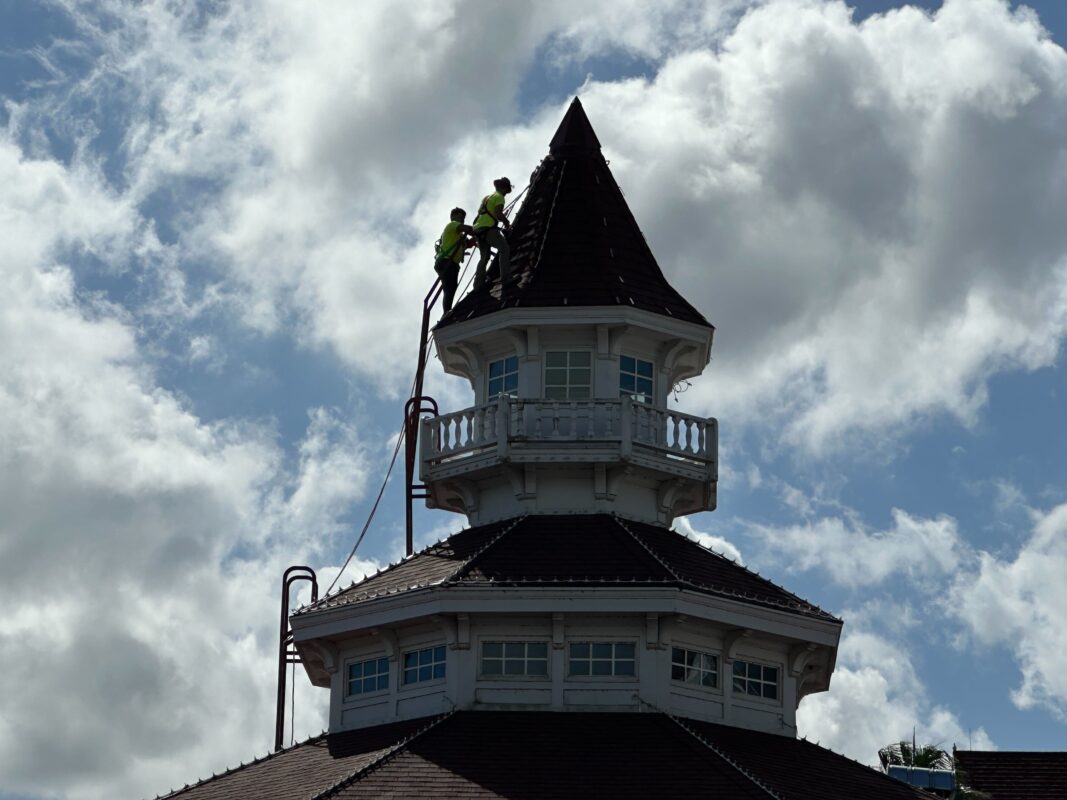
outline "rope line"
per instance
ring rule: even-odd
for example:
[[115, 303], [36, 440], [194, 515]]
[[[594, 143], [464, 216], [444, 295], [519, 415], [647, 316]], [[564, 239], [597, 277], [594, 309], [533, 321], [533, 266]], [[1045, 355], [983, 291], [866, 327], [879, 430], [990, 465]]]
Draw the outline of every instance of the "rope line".
[[328, 595], [336, 584], [354, 556], [359, 546], [362, 542], [368, 530], [378, 508], [405, 437], [405, 431], [402, 427], [384, 479], [367, 519], [356, 542], [337, 575], [324, 593], [324, 597]]
[[[348, 555], [340, 570], [324, 593], [324, 597], [329, 595], [354, 557], [359, 547], [366, 535], [377, 511], [405, 438], [407, 425], [405, 419], [405, 423], [401, 428], [386, 474], [373, 505], [358, 537], [355, 544]], [[504, 208], [504, 213], [508, 213], [523, 196], [529, 188], [529, 184]], [[461, 282], [469, 267], [476, 250], [472, 249], [465, 262], [457, 283]], [[423, 348], [433, 341], [432, 330], [429, 330], [426, 339], [421, 344]], [[409, 399], [413, 397], [418, 378], [417, 374], [413, 379], [409, 395]], [[474, 276], [472, 274], [461, 292], [466, 293], [468, 287]]]

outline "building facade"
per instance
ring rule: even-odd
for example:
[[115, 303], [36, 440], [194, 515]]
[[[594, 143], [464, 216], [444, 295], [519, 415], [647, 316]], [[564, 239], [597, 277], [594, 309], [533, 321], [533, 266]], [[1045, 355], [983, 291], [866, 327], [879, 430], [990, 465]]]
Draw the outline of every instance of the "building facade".
[[185, 790], [192, 798], [228, 797], [246, 791], [262, 797], [411, 797], [425, 793], [483, 797], [924, 797], [923, 793], [796, 737], [796, 709], [805, 696], [830, 687], [842, 621], [782, 587], [670, 529], [677, 517], [716, 507], [718, 422], [673, 411], [667, 403], [679, 382], [698, 377], [709, 362], [714, 327], [665, 280], [610, 170], [589, 120], [575, 98], [534, 174], [510, 236], [515, 285], [502, 287], [494, 264], [485, 285], [465, 297], [433, 330], [441, 367], [471, 383], [472, 405], [422, 420], [418, 454], [429, 506], [466, 516], [468, 528], [291, 615], [293, 638], [311, 682], [330, 691], [330, 734]]

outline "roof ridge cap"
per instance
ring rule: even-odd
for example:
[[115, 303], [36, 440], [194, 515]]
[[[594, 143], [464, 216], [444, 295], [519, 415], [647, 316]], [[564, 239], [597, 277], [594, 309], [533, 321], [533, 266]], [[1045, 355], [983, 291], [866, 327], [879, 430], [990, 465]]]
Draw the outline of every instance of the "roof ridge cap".
[[668, 574], [672, 576], [674, 580], [682, 584], [692, 583], [685, 580], [656, 552], [633, 531], [622, 522], [621, 518], [614, 513], [612, 516], [615, 522], [657, 562], [665, 569]]
[[454, 583], [460, 580], [473, 566], [475, 561], [480, 557], [508, 533], [513, 530], [522, 522], [528, 518], [529, 514], [522, 514], [478, 550], [469, 557], [464, 563], [460, 565], [452, 575], [439, 582], [441, 586]]
[[743, 767], [736, 761], [728, 756], [716, 746], [702, 737], [695, 731], [689, 727], [678, 717], [668, 712], [662, 712], [672, 721], [737, 772], [774, 800], [786, 800], [785, 796], [778, 793], [765, 784], [758, 778]]
[[383, 752], [368, 764], [338, 781], [331, 786], [315, 794], [310, 796], [309, 800], [324, 800], [332, 795], [356, 782], [370, 772], [383, 766], [391, 759], [404, 750], [415, 740], [455, 714], [457, 710], [453, 709], [441, 715]]
[[305, 746], [317, 739], [325, 739], [329, 732], [324, 730], [301, 741], [279, 750], [269, 751], [262, 757], [254, 758], [247, 763], [242, 762], [237, 766], [229, 767], [220, 772], [209, 777], [201, 778], [178, 789], [171, 789], [165, 794], [155, 795], [154, 800], [165, 800], [199, 787], [204, 784], [222, 778], [283, 755]]
[[[744, 563], [728, 557], [723, 553], [718, 552], [685, 534], [680, 533], [672, 528], [666, 531], [677, 535], [686, 542], [739, 569], [794, 599], [800, 604], [805, 605], [832, 620], [841, 623], [842, 619], [827, 611], [815, 603], [801, 596], [757, 571], [749, 567]], [[696, 587], [709, 589], [724, 592], [723, 588], [708, 584], [701, 584], [695, 581], [689, 580], [684, 582]], [[788, 607], [788, 604], [766, 597], [767, 601], [778, 607]]]

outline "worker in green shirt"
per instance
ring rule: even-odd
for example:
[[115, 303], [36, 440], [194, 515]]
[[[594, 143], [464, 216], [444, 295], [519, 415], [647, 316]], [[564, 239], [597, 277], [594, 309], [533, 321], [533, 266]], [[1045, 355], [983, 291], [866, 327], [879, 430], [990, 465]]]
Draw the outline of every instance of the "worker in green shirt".
[[478, 289], [484, 284], [486, 277], [486, 268], [491, 255], [491, 248], [496, 247], [500, 269], [502, 294], [510, 280], [510, 248], [504, 232], [500, 230], [499, 224], [503, 226], [504, 231], [510, 231], [511, 224], [504, 210], [504, 198], [513, 189], [510, 181], [506, 176], [493, 181], [495, 192], [483, 198], [473, 228], [479, 249], [480, 257], [474, 280], [474, 288]]
[[475, 245], [472, 228], [464, 224], [466, 213], [464, 209], [458, 207], [451, 210], [449, 222], [444, 229], [438, 243], [434, 268], [441, 280], [443, 291], [443, 310], [445, 314], [451, 310], [458, 284], [459, 266], [464, 257], [466, 250]]

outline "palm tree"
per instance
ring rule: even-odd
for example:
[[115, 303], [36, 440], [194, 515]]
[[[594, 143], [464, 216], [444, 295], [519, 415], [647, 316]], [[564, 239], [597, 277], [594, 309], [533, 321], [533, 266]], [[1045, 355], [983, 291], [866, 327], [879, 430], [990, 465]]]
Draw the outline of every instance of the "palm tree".
[[940, 743], [920, 745], [902, 740], [882, 748], [877, 752], [884, 771], [888, 771], [888, 767], [892, 765], [910, 766], [931, 769], [941, 769], [955, 771], [957, 785], [951, 800], [989, 800], [989, 795], [969, 788], [966, 776], [956, 765], [954, 756], [942, 749]]
[[954, 766], [952, 756], [942, 748], [940, 743], [919, 745], [902, 740], [882, 748], [877, 752], [884, 771], [891, 765], [913, 766], [922, 768], [952, 770]]

